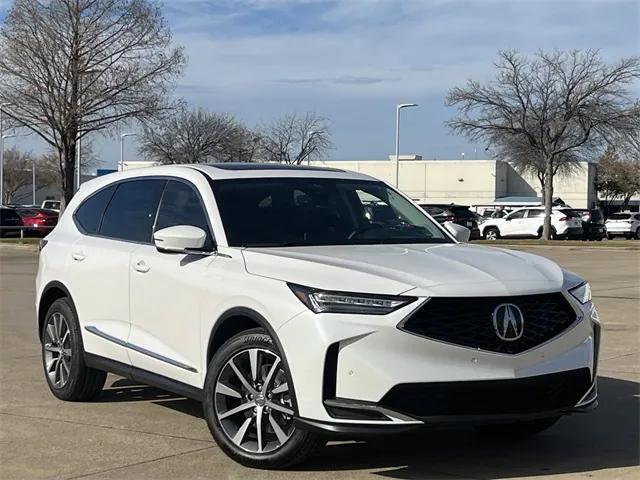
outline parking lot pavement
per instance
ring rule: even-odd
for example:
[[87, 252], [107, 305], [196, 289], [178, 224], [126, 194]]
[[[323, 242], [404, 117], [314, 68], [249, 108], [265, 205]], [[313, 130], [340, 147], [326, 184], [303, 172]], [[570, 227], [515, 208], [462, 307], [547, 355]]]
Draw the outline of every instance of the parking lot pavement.
[[0, 246], [0, 478], [4, 480], [52, 478], [129, 479], [273, 479], [278, 478], [313, 479], [396, 478], [400, 479], [499, 478], [541, 477], [548, 478], [640, 478], [639, 406], [640, 356], [640, 250], [567, 247], [532, 247], [525, 250], [548, 257], [591, 280], [595, 299], [605, 326], [599, 373], [600, 406], [592, 413], [567, 417], [545, 433], [521, 443], [481, 439], [469, 431], [435, 431], [356, 442], [331, 443], [310, 462], [293, 471], [269, 472], [245, 469], [228, 459], [211, 441], [199, 403], [110, 375], [106, 389], [98, 400], [90, 403], [65, 403], [57, 400], [48, 392], [42, 372], [35, 325], [34, 282], [37, 259], [34, 249]]

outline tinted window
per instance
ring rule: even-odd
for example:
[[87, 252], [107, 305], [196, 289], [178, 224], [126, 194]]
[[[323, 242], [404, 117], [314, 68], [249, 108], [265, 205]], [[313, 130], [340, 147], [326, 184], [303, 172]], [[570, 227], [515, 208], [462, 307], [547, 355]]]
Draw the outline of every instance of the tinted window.
[[83, 229], [85, 233], [92, 234], [97, 234], [103, 214], [116, 188], [115, 186], [110, 186], [94, 194], [84, 201], [76, 211], [74, 215], [77, 224]]
[[319, 245], [395, 244], [406, 243], [449, 243], [450, 239], [414, 205], [381, 182], [326, 179], [280, 178], [254, 178], [246, 179], [211, 181], [229, 246], [260, 247]]
[[514, 212], [507, 217], [510, 219], [519, 219], [524, 217], [526, 210], [520, 210], [515, 212]]
[[435, 207], [423, 206], [422, 208], [428, 213], [433, 216], [441, 215], [445, 213], [444, 212], [442, 209]]
[[198, 227], [207, 232], [207, 238], [204, 245], [205, 250], [211, 250], [213, 247], [213, 240], [210, 231], [205, 210], [197, 193], [194, 188], [182, 182], [174, 181], [169, 181], [163, 193], [155, 228], [156, 231], [168, 227], [180, 225], [188, 225]]
[[107, 237], [138, 242], [151, 242], [152, 228], [161, 194], [166, 181], [154, 179], [144, 179], [140, 180], [130, 181], [119, 184], [106, 210], [100, 229], [100, 234]]
[[454, 215], [459, 218], [468, 219], [472, 219], [474, 216], [472, 212], [470, 211], [468, 207], [460, 206], [456, 207], [452, 207], [451, 210]]
[[0, 213], [2, 221], [14, 221], [20, 219], [19, 215], [13, 210], [8, 208], [2, 208]]
[[529, 218], [543, 217], [544, 215], [544, 210], [536, 209], [534, 210], [529, 210], [528, 217]]

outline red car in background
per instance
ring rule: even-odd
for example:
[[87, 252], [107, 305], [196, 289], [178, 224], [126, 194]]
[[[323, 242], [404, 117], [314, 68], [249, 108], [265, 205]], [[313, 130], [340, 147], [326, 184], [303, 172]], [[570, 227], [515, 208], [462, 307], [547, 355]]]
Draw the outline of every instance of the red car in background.
[[57, 224], [59, 212], [51, 209], [33, 208], [16, 208], [17, 213], [21, 218], [24, 226], [27, 227], [26, 233], [34, 234], [38, 236], [46, 236]]

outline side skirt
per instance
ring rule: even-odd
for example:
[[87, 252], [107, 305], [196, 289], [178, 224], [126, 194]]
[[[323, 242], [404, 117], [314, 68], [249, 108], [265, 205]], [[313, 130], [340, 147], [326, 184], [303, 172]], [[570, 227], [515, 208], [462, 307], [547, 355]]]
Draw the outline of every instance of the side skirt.
[[85, 364], [89, 367], [109, 372], [147, 384], [176, 394], [182, 396], [196, 400], [200, 402], [203, 400], [203, 390], [199, 388], [138, 368], [113, 360], [100, 356], [85, 352], [84, 356]]

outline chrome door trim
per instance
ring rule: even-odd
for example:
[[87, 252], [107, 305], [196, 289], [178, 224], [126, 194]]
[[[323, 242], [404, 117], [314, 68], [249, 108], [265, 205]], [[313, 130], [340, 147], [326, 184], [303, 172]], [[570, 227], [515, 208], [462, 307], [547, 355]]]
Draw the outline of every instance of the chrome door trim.
[[85, 330], [97, 336], [116, 344], [134, 351], [171, 365], [194, 373], [198, 373], [198, 370], [193, 367], [172, 359], [146, 349], [137, 345], [127, 342], [104, 332], [93, 326], [86, 326]]

